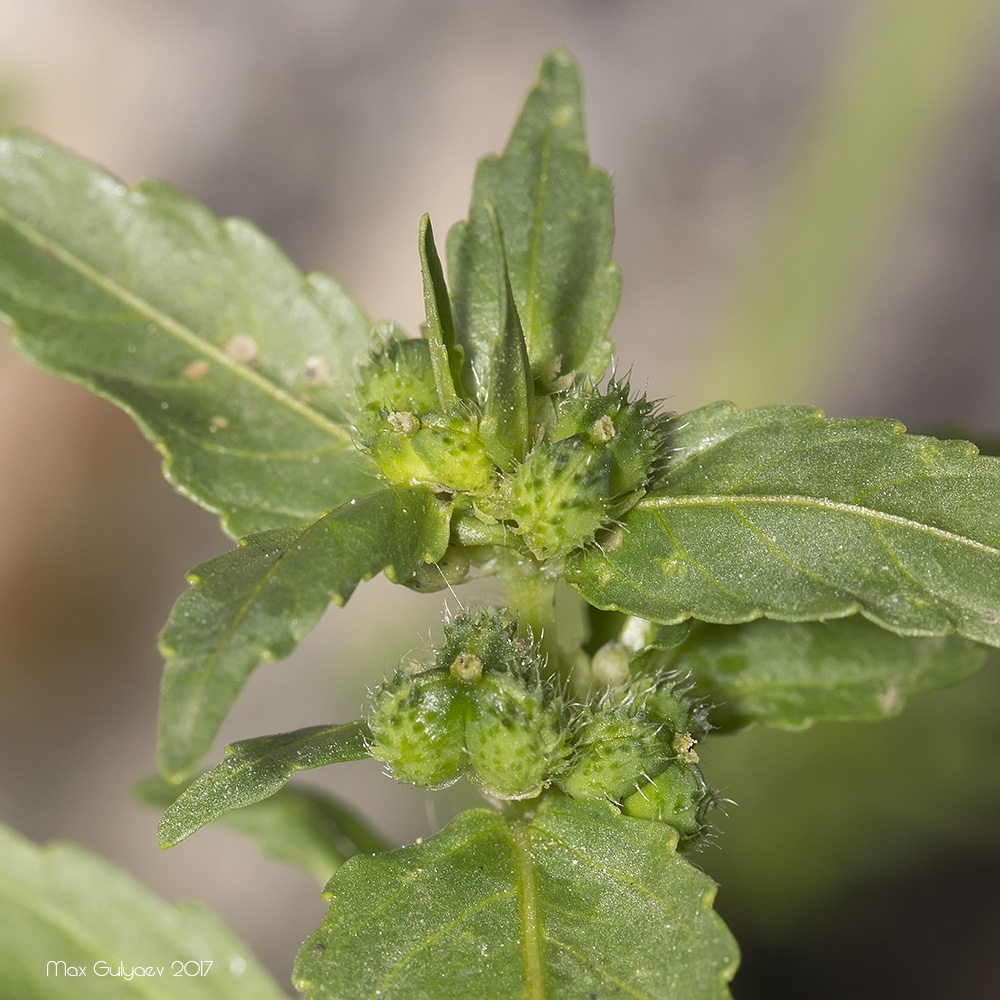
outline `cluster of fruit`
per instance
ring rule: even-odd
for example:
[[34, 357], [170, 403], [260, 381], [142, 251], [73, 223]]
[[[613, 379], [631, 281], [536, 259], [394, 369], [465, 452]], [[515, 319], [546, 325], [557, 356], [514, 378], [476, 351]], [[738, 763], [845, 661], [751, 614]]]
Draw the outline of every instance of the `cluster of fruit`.
[[674, 825], [686, 843], [703, 833], [705, 814], [713, 802], [696, 762], [695, 742], [707, 729], [704, 711], [687, 700], [670, 679], [642, 680], [604, 690], [592, 704], [571, 705], [562, 697], [555, 679], [545, 676], [538, 648], [517, 636], [517, 624], [498, 612], [464, 613], [445, 626], [445, 642], [429, 667], [403, 669], [378, 691], [369, 721], [372, 755], [388, 765], [396, 778], [423, 787], [441, 787], [468, 773], [490, 797], [505, 800], [532, 798], [551, 786], [576, 799], [604, 799], [615, 803], [627, 814]]
[[627, 383], [611, 381], [604, 393], [572, 376], [543, 375], [532, 381], [525, 392], [524, 438], [517, 455], [491, 431], [491, 420], [474, 398], [457, 398], [445, 406], [436, 383], [428, 341], [388, 339], [362, 369], [358, 393], [359, 413], [355, 430], [359, 446], [372, 457], [380, 476], [391, 485], [422, 485], [457, 495], [456, 503], [484, 523], [502, 525], [509, 539], [518, 539], [537, 560], [555, 558], [591, 541], [600, 528], [621, 516], [643, 493], [660, 464], [664, 419], [645, 398], [629, 401]]

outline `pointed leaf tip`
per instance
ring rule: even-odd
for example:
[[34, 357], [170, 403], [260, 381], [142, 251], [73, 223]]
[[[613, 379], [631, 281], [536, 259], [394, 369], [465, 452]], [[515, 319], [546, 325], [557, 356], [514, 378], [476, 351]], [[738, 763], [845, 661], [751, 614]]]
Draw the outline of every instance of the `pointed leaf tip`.
[[577, 371], [599, 381], [610, 361], [612, 350], [607, 334], [620, 298], [620, 273], [611, 260], [613, 229], [611, 185], [607, 174], [590, 164], [583, 124], [579, 75], [574, 60], [559, 50], [544, 60], [536, 87], [530, 92], [502, 156], [483, 159], [477, 169], [468, 222], [454, 226], [448, 238], [448, 256], [457, 339], [465, 348], [482, 386], [488, 385], [493, 348], [498, 330], [498, 290], [493, 274], [491, 227], [485, 201], [493, 201], [504, 235], [511, 286], [523, 328], [531, 366], [536, 374], [559, 354], [565, 371]]

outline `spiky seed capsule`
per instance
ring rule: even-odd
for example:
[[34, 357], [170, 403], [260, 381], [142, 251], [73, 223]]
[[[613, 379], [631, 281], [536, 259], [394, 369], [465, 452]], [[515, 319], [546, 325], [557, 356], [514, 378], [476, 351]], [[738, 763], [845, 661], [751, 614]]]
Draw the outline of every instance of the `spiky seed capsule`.
[[537, 796], [561, 769], [568, 753], [560, 698], [542, 678], [539, 653], [531, 643], [517, 636], [516, 623], [499, 613], [462, 614], [445, 627], [446, 642], [437, 655], [435, 667], [416, 674], [401, 673], [380, 692], [371, 721], [371, 754], [389, 765], [400, 780], [431, 787], [448, 783], [467, 769], [487, 793], [502, 800]]
[[442, 669], [450, 668], [455, 659], [461, 655], [475, 654], [481, 661], [486, 671], [516, 673], [524, 675], [537, 675], [539, 667], [537, 654], [530, 643], [517, 636], [517, 622], [508, 615], [494, 611], [473, 612], [458, 614], [453, 621], [444, 625], [445, 643], [437, 653], [435, 666]]
[[642, 711], [649, 717], [663, 723], [665, 727], [677, 733], [686, 735], [693, 743], [705, 735], [711, 728], [706, 707], [703, 703], [691, 700], [687, 695], [684, 685], [678, 682], [677, 677], [666, 677], [656, 682], [639, 697]]
[[473, 492], [484, 489], [492, 480], [494, 471], [476, 422], [463, 416], [447, 416], [431, 413], [421, 416], [421, 427], [410, 440], [413, 452], [430, 472], [429, 476], [422, 480], [452, 490]]
[[371, 357], [360, 373], [360, 382], [357, 393], [360, 406], [373, 411], [401, 411], [415, 413], [431, 412], [439, 407], [428, 343], [422, 340], [390, 340]]
[[662, 445], [661, 419], [655, 414], [655, 407], [644, 398], [628, 401], [628, 383], [612, 381], [604, 393], [580, 390], [564, 399], [558, 407], [555, 436], [556, 441], [586, 432], [593, 442], [606, 448], [612, 458], [609, 500], [630, 493], [647, 485], [657, 466]]
[[408, 411], [392, 411], [376, 416], [370, 414], [359, 422], [360, 445], [372, 456], [383, 479], [394, 485], [428, 485], [436, 489], [474, 492], [486, 489], [495, 473], [475, 423], [456, 415], [446, 417], [435, 413], [423, 413], [419, 417]]
[[543, 560], [568, 552], [590, 541], [607, 518], [607, 504], [611, 488], [612, 456], [583, 433], [549, 444], [539, 444], [503, 482], [504, 501], [509, 518], [516, 523], [516, 531], [536, 557]]
[[466, 708], [464, 699], [456, 697], [456, 690], [446, 674], [439, 671], [428, 671], [414, 676], [399, 675], [380, 691], [369, 724], [372, 736], [370, 746], [372, 756], [388, 765], [399, 780], [423, 787], [441, 787], [457, 780], [467, 763], [463, 745]]
[[561, 703], [548, 698], [542, 686], [529, 685], [522, 677], [510, 674], [487, 674], [470, 694], [473, 707], [465, 724], [466, 747], [477, 781], [487, 794], [499, 799], [521, 799], [537, 796], [560, 769], [568, 751], [561, 723]]
[[463, 413], [442, 413], [430, 358], [429, 345], [424, 340], [391, 340], [361, 370], [357, 394], [360, 410], [357, 420], [357, 444], [371, 454], [382, 477], [393, 485], [426, 485], [442, 489], [473, 492], [485, 489], [494, 476], [474, 415]]
[[515, 524], [515, 530], [536, 557], [544, 560], [559, 556], [591, 541], [602, 527], [633, 504], [654, 474], [662, 447], [662, 429], [653, 407], [644, 399], [628, 402], [628, 385], [612, 382], [605, 393], [581, 388], [560, 402], [524, 462], [505, 477], [502, 484], [503, 510], [498, 516]]
[[711, 804], [712, 798], [706, 787], [700, 771], [696, 766], [679, 760], [670, 764], [654, 778], [641, 784], [638, 789], [622, 801], [622, 812], [634, 817], [662, 822], [674, 827], [684, 841], [691, 841], [704, 831], [704, 816]]
[[663, 769], [670, 756], [669, 742], [665, 741], [661, 725], [634, 711], [630, 705], [606, 705], [585, 711], [577, 727], [573, 741], [576, 752], [558, 783], [567, 794], [578, 799], [610, 798], [617, 801], [634, 790], [640, 782]]

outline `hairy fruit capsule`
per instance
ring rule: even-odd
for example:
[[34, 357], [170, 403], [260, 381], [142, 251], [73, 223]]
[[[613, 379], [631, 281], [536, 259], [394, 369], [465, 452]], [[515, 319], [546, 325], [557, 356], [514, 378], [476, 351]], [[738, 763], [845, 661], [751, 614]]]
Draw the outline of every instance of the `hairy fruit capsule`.
[[394, 485], [427, 485], [437, 489], [474, 492], [485, 489], [492, 482], [495, 472], [478, 429], [478, 417], [473, 411], [443, 413], [431, 362], [429, 344], [422, 340], [391, 340], [362, 368], [357, 394], [361, 409], [356, 421], [358, 445], [371, 455], [383, 479]]
[[412, 676], [402, 671], [380, 691], [369, 724], [372, 734], [370, 753], [388, 765], [398, 779], [427, 787], [445, 785], [466, 771], [488, 795], [501, 799], [518, 799], [536, 796], [560, 773], [569, 752], [562, 716], [563, 704], [551, 681], [542, 676], [542, 660], [534, 644], [517, 635], [516, 621], [494, 611], [475, 614], [464, 613], [445, 626], [445, 643], [437, 652], [434, 667]]
[[429, 671], [413, 676], [399, 675], [379, 692], [369, 723], [371, 734], [370, 752], [372, 756], [388, 765], [398, 780], [424, 787], [442, 787], [457, 779], [465, 768], [464, 729], [466, 705], [448, 676], [439, 671]]
[[669, 742], [664, 742], [662, 725], [624, 706], [607, 705], [586, 711], [578, 723], [573, 741], [576, 752], [558, 783], [567, 794], [576, 799], [608, 798], [618, 801], [652, 775], [663, 769], [670, 756]]
[[516, 525], [516, 532], [536, 557], [543, 560], [568, 552], [590, 541], [607, 519], [607, 504], [611, 486], [611, 456], [593, 444], [585, 434], [535, 447], [504, 481], [503, 488], [507, 514]]
[[699, 836], [704, 830], [704, 816], [713, 801], [699, 769], [695, 765], [679, 760], [670, 764], [659, 774], [639, 786], [636, 791], [622, 800], [622, 811], [631, 816], [665, 823], [675, 828], [683, 840], [689, 841]]
[[487, 674], [471, 693], [473, 707], [465, 726], [466, 747], [476, 779], [486, 793], [499, 799], [520, 799], [537, 796], [561, 768], [569, 749], [561, 723], [561, 703], [549, 696], [543, 686], [530, 684], [522, 677], [511, 674]]

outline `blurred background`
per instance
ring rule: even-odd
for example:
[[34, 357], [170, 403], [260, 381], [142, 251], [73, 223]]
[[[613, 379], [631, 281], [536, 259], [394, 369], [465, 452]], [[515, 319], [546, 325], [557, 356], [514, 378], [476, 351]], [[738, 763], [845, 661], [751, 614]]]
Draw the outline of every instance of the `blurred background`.
[[[740, 404], [813, 403], [834, 416], [896, 416], [915, 431], [964, 435], [988, 447], [1000, 439], [1000, 40], [993, 0], [672, 0], [666, 2], [366, 0], [0, 0], [0, 123], [29, 126], [129, 180], [163, 178], [222, 214], [247, 216], [274, 237], [301, 267], [338, 274], [372, 314], [415, 331], [423, 315], [416, 238], [419, 216], [429, 210], [439, 235], [466, 212], [476, 158], [501, 149], [544, 52], [567, 46], [582, 64], [592, 159], [613, 174], [624, 299], [612, 336], [635, 385], [682, 411], [724, 396]], [[152, 773], [160, 661], [154, 642], [190, 567], [229, 547], [212, 517], [174, 494], [159, 476], [159, 459], [123, 414], [79, 389], [28, 368], [0, 339], [0, 818], [37, 840], [72, 839], [110, 858], [169, 899], [204, 898], [287, 984], [297, 944], [320, 922], [325, 906], [309, 878], [266, 861], [234, 835], [211, 828], [163, 855], [155, 844], [156, 815], [130, 799], [130, 785]], [[995, 668], [957, 688], [915, 700], [900, 719], [874, 726], [825, 726], [800, 734], [761, 731], [714, 741], [702, 756], [707, 779], [738, 803], [718, 818], [719, 843], [695, 859], [722, 884], [717, 903], [746, 953], [735, 997], [994, 997], [1000, 938], [1000, 732]], [[357, 717], [377, 680], [409, 649], [426, 648], [442, 603], [375, 581], [361, 587], [345, 611], [333, 610], [291, 661], [261, 667], [228, 720], [210, 761], [233, 739]], [[475, 797], [461, 786], [432, 796], [396, 786], [367, 762], [309, 773], [309, 781], [339, 793], [395, 843], [430, 834]]]

